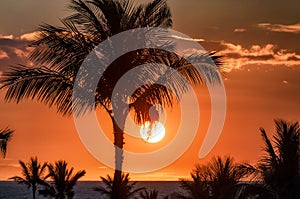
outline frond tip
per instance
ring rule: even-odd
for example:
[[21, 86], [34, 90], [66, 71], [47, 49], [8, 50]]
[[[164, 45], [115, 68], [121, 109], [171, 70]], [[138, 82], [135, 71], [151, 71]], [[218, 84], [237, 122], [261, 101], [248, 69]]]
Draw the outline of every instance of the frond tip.
[[7, 149], [7, 145], [8, 143], [11, 139], [13, 135], [13, 133], [14, 131], [8, 128], [4, 128], [6, 129], [0, 130], [0, 149], [4, 158], [5, 158]]

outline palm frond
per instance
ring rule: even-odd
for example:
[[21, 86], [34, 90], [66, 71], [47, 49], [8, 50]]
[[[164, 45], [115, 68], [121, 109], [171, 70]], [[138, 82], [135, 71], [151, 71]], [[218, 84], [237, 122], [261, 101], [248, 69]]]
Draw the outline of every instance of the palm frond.
[[160, 27], [167, 28], [172, 26], [172, 21], [171, 16], [172, 18], [171, 12], [168, 6], [167, 5], [167, 1], [165, 0], [154, 0], [146, 5], [144, 11], [143, 9], [143, 14], [141, 18], [141, 24], [144, 24], [143, 28], [144, 27]]
[[4, 158], [5, 158], [7, 149], [7, 145], [8, 143], [11, 139], [13, 135], [13, 133], [14, 131], [8, 128], [6, 128], [1, 130], [0, 131], [0, 149]]
[[72, 80], [66, 77], [55, 71], [45, 67], [37, 68], [29, 68], [22, 65], [11, 67], [11, 71], [3, 74], [0, 84], [3, 84], [1, 88], [8, 88], [5, 96], [5, 100], [9, 101], [13, 101], [17, 103], [25, 99], [35, 99], [46, 104], [50, 107], [54, 105], [57, 107], [58, 111], [64, 114], [70, 113], [70, 109], [72, 108], [72, 91], [73, 85]]
[[71, 21], [76, 24], [76, 26], [80, 28], [81, 31], [85, 33], [90, 35], [94, 40], [98, 42], [103, 41], [109, 36], [108, 31], [109, 30], [105, 22], [104, 16], [100, 14], [96, 7], [91, 4], [93, 3], [89, 1], [77, 0], [72, 0], [69, 6], [70, 11], [75, 11], [75, 13], [66, 18], [66, 20]]
[[74, 168], [72, 166], [69, 170], [68, 168], [68, 164], [67, 162], [63, 160], [58, 160], [60, 161], [57, 161], [53, 164], [48, 164], [48, 173], [47, 177], [48, 179], [49, 177], [52, 182], [51, 184], [44, 186], [44, 189], [40, 190], [39, 193], [44, 196], [53, 197], [66, 197], [71, 198], [75, 195], [73, 190], [76, 183], [80, 178], [84, 176], [86, 172], [83, 170], [77, 172], [73, 175]]
[[260, 128], [261, 134], [263, 138], [265, 145], [264, 151], [269, 155], [264, 156], [262, 160], [262, 161], [266, 163], [266, 164], [263, 165], [267, 166], [276, 167], [278, 162], [278, 158], [272, 145], [271, 142], [268, 137], [265, 130], [266, 129]]
[[40, 185], [46, 186], [44, 185], [48, 184], [44, 181], [44, 170], [47, 164], [48, 163], [42, 163], [44, 164], [39, 163], [37, 157], [31, 157], [29, 162], [25, 163], [25, 162], [20, 160], [19, 163], [21, 167], [23, 177], [19, 176], [16, 176], [9, 178], [20, 184], [22, 184], [26, 185], [28, 189], [32, 187], [33, 194], [35, 195], [36, 187]]
[[[121, 193], [122, 199], [127, 199], [131, 198], [137, 193], [145, 189], [144, 187], [139, 188], [135, 188], [136, 182], [130, 182], [129, 174], [128, 173], [126, 174], [122, 173], [121, 184]], [[109, 197], [112, 195], [113, 179], [110, 175], [105, 176], [107, 177], [100, 177], [104, 186], [95, 187], [93, 190], [100, 193], [105, 195]]]
[[256, 183], [252, 182], [253, 183], [240, 183], [238, 184], [239, 188], [239, 193], [234, 197], [238, 199], [250, 198], [254, 198], [273, 199], [278, 199], [278, 195], [266, 185], [260, 183]]
[[145, 190], [143, 191], [139, 194], [142, 199], [158, 199], [158, 191], [155, 189], [149, 191]]

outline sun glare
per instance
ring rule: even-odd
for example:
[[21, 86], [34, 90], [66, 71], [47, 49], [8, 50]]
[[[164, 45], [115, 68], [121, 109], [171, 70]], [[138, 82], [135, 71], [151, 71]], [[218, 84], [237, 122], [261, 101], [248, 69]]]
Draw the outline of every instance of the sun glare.
[[152, 124], [149, 122], [145, 122], [145, 124], [141, 126], [140, 131], [140, 135], [142, 139], [149, 143], [156, 143], [161, 141], [165, 136], [165, 129], [164, 125], [160, 122], [155, 122]]

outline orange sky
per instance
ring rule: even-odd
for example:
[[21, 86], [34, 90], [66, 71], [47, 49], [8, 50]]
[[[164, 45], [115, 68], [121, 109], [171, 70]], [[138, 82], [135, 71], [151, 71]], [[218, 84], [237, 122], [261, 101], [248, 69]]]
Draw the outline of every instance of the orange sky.
[[[200, 127], [196, 138], [191, 146], [180, 159], [164, 169], [155, 172], [143, 174], [132, 174], [131, 178], [139, 180], [176, 180], [180, 177], [187, 177], [195, 163], [205, 162], [215, 155], [231, 155], [238, 161], [256, 162], [261, 154], [262, 143], [258, 127], [264, 127], [270, 133], [274, 130], [273, 119], [281, 118], [293, 121], [299, 121], [300, 111], [300, 46], [300, 21], [299, 14], [295, 14], [295, 6], [299, 6], [295, 0], [283, 5], [276, 1], [267, 1], [263, 3], [248, 2], [243, 5], [231, 0], [226, 3], [222, 1], [215, 1], [211, 3], [196, 0], [184, 1], [171, 0], [170, 5], [173, 11], [174, 29], [196, 38], [200, 38], [206, 40], [201, 43], [207, 50], [218, 50], [220, 54], [224, 55], [224, 61], [229, 71], [223, 76], [227, 95], [227, 114], [224, 128], [220, 138], [213, 150], [205, 159], [198, 159], [198, 153], [208, 124], [210, 113], [210, 102], [205, 88], [198, 88], [201, 116]], [[6, 160], [0, 159], [0, 180], [4, 180], [21, 172], [17, 160], [27, 160], [35, 154], [42, 161], [54, 162], [59, 159], [64, 159], [77, 169], [85, 169], [87, 173], [83, 180], [98, 180], [100, 176], [113, 172], [104, 165], [96, 160], [85, 148], [81, 142], [75, 128], [73, 119], [56, 114], [56, 110], [37, 102], [25, 101], [19, 104], [7, 103], [3, 101], [4, 91], [0, 95], [0, 128], [9, 127], [16, 130], [9, 146]], [[65, 15], [65, 4], [54, 1], [33, 4], [39, 8], [50, 7], [49, 11], [30, 8], [32, 1], [22, 7], [13, 7], [17, 2], [5, 0], [0, 3], [0, 17], [10, 19], [0, 23], [0, 71], [6, 71], [8, 65], [16, 63], [25, 62], [27, 51], [26, 46], [28, 37], [20, 36], [34, 31], [35, 27], [43, 22], [58, 24], [57, 16], [61, 17]], [[162, 145], [172, 138], [174, 130], [178, 121], [178, 106], [173, 111], [169, 111], [166, 126], [167, 136], [161, 144], [145, 148], [151, 150]], [[133, 140], [127, 139], [126, 149], [133, 152], [137, 147]], [[107, 131], [111, 132], [110, 122], [101, 122]], [[99, 121], [109, 121], [106, 115], [100, 114]], [[31, 18], [19, 16], [27, 13], [29, 8], [31, 13]], [[256, 15], [248, 15], [252, 12], [256, 11]], [[8, 13], [7, 8], [13, 9]], [[19, 15], [14, 15], [18, 11]], [[278, 15], [279, 10], [282, 14]]]

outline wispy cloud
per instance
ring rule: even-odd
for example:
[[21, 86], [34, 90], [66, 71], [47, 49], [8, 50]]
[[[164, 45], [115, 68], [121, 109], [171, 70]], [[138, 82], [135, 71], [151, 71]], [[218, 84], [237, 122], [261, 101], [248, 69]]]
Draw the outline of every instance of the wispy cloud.
[[26, 33], [19, 36], [15, 36], [11, 34], [10, 35], [6, 35], [0, 34], [0, 39], [4, 39], [13, 40], [13, 39], [18, 40], [33, 41], [35, 38], [36, 40], [37, 34], [37, 32], [28, 32], [30, 33]]
[[261, 23], [257, 25], [259, 26], [258, 27], [274, 32], [282, 32], [291, 33], [295, 33], [299, 34], [300, 32], [300, 23], [290, 25], [278, 24], [265, 23]]
[[19, 38], [12, 36], [11, 39], [6, 39], [9, 37], [1, 38], [0, 39], [0, 71], [7, 71], [7, 68], [12, 65], [19, 64], [28, 64], [28, 60], [27, 58], [30, 51], [30, 48], [28, 47], [29, 41], [25, 40], [22, 40]]
[[19, 164], [7, 163], [0, 163], [0, 167], [11, 167], [18, 168], [21, 166]]
[[170, 36], [173, 37], [173, 38], [187, 41], [192, 41], [201, 42], [206, 40], [199, 38], [192, 38], [182, 37], [175, 35]]
[[27, 33], [20, 36], [19, 39], [28, 41], [32, 41], [36, 39], [37, 35], [37, 32], [29, 32], [31, 33]]
[[0, 34], [0, 39], [10, 39], [10, 40], [14, 38], [15, 37], [11, 34], [12, 35], [4, 35]]
[[9, 57], [7, 53], [8, 52], [6, 52], [2, 50], [0, 50], [0, 61], [2, 59], [9, 58]]
[[241, 32], [246, 32], [246, 29], [244, 28], [236, 28], [235, 27], [234, 32], [243, 33]]
[[27, 47], [23, 49], [15, 48], [12, 49], [12, 50], [15, 54], [16, 55], [20, 58], [24, 58], [28, 57], [29, 54], [31, 49], [30, 47]]

